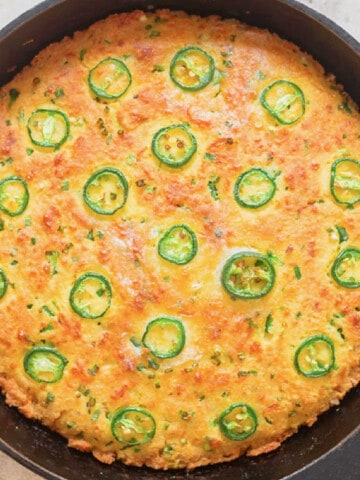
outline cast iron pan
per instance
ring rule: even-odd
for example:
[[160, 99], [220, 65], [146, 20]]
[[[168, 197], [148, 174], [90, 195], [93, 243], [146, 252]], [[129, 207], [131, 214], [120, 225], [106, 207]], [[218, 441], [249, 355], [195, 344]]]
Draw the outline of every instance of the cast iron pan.
[[[270, 480], [360, 480], [360, 387], [356, 387], [346, 396], [341, 405], [326, 412], [312, 428], [301, 428], [297, 434], [289, 439], [277, 451], [255, 458], [242, 458], [231, 463], [201, 468], [191, 472], [178, 471], [158, 472], [145, 468], [131, 468], [118, 463], [109, 466], [101, 464], [89, 455], [68, 449], [64, 440], [37, 423], [27, 420], [14, 409], [6, 406], [4, 399], [0, 394], [0, 448], [24, 465], [49, 480]], [[294, 42], [310, 53], [325, 67], [326, 71], [334, 73], [347, 92], [360, 104], [360, 45], [331, 21], [292, 0], [121, 0], [48, 0], [20, 17], [0, 32], [0, 85], [7, 83], [42, 47], [117, 11], [127, 11], [139, 8], [147, 10], [156, 7], [180, 9], [199, 14], [219, 14], [225, 17], [235, 17], [250, 24], [267, 28]]]

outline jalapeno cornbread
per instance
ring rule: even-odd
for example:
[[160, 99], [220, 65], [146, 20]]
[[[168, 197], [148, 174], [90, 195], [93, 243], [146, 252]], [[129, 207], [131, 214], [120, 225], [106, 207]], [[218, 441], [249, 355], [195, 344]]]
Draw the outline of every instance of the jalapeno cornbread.
[[313, 425], [318, 415], [337, 403], [360, 379], [360, 230], [358, 216], [360, 197], [360, 118], [357, 107], [309, 55], [273, 34], [227, 18], [190, 16], [183, 12], [159, 11], [116, 14], [41, 51], [31, 64], [0, 90], [0, 384], [8, 404], [65, 436], [70, 446], [91, 453], [103, 463], [119, 460], [130, 465], [146, 465], [157, 469], [190, 468], [270, 452], [302, 425]]

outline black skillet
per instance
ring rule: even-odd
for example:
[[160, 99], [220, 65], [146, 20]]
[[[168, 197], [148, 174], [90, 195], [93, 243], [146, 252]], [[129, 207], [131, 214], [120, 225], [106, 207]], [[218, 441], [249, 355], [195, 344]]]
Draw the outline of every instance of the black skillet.
[[[0, 448], [21, 463], [49, 480], [281, 480], [360, 480], [360, 386], [348, 393], [341, 405], [326, 412], [312, 428], [301, 428], [297, 434], [286, 441], [277, 451], [255, 458], [242, 458], [231, 463], [201, 468], [189, 473], [184, 471], [158, 472], [145, 468], [131, 468], [118, 463], [108, 466], [101, 464], [89, 455], [68, 449], [64, 440], [37, 423], [27, 420], [14, 409], [6, 406], [0, 393]], [[204, 15], [217, 13], [225, 17], [235, 17], [250, 24], [266, 28], [294, 42], [311, 54], [325, 67], [326, 71], [334, 73], [355, 101], [360, 105], [360, 45], [336, 25], [319, 14], [293, 0], [48, 0], [21, 16], [0, 32], [0, 85], [5, 83], [43, 47], [52, 42], [116, 11], [127, 11], [139, 8], [147, 10], [156, 7], [167, 7]]]

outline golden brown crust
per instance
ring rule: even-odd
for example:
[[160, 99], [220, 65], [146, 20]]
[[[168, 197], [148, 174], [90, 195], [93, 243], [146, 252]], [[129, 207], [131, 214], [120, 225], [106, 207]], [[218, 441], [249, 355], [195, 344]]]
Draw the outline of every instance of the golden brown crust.
[[[28, 183], [30, 199], [24, 214], [12, 217], [2, 213], [0, 264], [8, 279], [8, 289], [0, 304], [0, 384], [9, 405], [18, 407], [25, 416], [38, 419], [67, 438], [70, 447], [92, 452], [101, 462], [111, 463], [117, 459], [129, 465], [147, 465], [156, 469], [189, 468], [270, 452], [303, 424], [310, 425], [360, 380], [360, 290], [341, 287], [331, 278], [330, 269], [338, 252], [347, 245], [360, 247], [360, 230], [355, 211], [335, 203], [329, 188], [331, 164], [341, 156], [360, 160], [359, 113], [319, 64], [292, 44], [266, 31], [216, 17], [201, 18], [163, 9], [154, 13], [135, 12], [115, 15], [42, 50], [28, 67], [0, 90], [0, 180], [16, 174]], [[255, 249], [271, 257], [277, 274], [272, 292], [259, 299], [234, 301], [221, 285], [221, 270], [228, 256], [242, 249]], [[129, 195], [124, 208], [106, 218], [93, 212], [83, 201], [83, 187], [92, 173], [101, 167], [117, 167], [129, 181]], [[177, 87], [169, 78], [169, 66], [175, 52], [187, 45], [197, 45], [213, 56], [217, 68], [213, 82], [198, 92], [186, 92]], [[188, 124], [199, 145], [195, 156], [185, 167], [176, 170], [161, 165], [150, 150], [153, 136], [161, 128], [174, 124]], [[69, 294], [77, 277], [88, 271], [106, 276], [112, 287], [111, 307], [101, 319], [83, 319], [70, 307]], [[258, 98], [265, 87], [280, 78], [297, 83], [305, 94], [306, 114], [294, 125], [280, 125], [264, 110]], [[155, 359], [141, 342], [147, 323], [163, 314], [181, 319], [187, 332], [183, 352], [171, 359]], [[123, 59], [132, 74], [132, 84], [118, 101], [96, 101], [87, 84], [88, 70], [107, 57]], [[112, 435], [111, 420], [118, 409], [131, 406], [148, 410], [157, 422], [154, 438], [140, 446], [127, 448]], [[40, 108], [61, 110], [70, 118], [70, 136], [59, 149], [44, 149], [32, 144], [26, 127], [31, 114]], [[328, 336], [335, 346], [335, 365], [327, 375], [307, 379], [294, 368], [294, 352], [305, 339], [320, 334]], [[232, 195], [237, 176], [253, 167], [261, 167], [277, 178], [274, 198], [262, 209], [241, 208]], [[68, 360], [62, 379], [54, 383], [37, 382], [24, 372], [23, 357], [35, 345], [53, 346]], [[158, 256], [158, 240], [171, 226], [186, 223], [197, 235], [198, 253], [187, 265], [174, 265]], [[238, 401], [253, 407], [257, 417], [257, 430], [245, 440], [231, 440], [219, 429], [219, 415]], [[335, 226], [345, 227], [349, 241], [340, 245]], [[215, 182], [218, 197], [212, 195], [208, 182]], [[301, 279], [295, 278], [295, 266], [301, 266]], [[50, 261], [51, 252], [56, 252], [56, 269]], [[271, 330], [265, 329], [268, 316], [272, 318]]]

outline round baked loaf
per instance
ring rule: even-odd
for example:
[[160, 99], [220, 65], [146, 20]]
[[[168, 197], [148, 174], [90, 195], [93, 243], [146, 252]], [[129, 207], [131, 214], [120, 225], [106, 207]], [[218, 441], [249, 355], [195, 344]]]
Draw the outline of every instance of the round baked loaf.
[[360, 229], [356, 211], [360, 196], [360, 118], [356, 106], [312, 58], [276, 35], [232, 20], [160, 10], [152, 13], [136, 12], [114, 15], [45, 49], [0, 92], [0, 322], [0, 383], [8, 404], [65, 436], [71, 447], [90, 452], [103, 463], [119, 459], [127, 464], [163, 469], [188, 468], [271, 451], [303, 424], [311, 425], [321, 413], [339, 401], [359, 381], [360, 345]]

